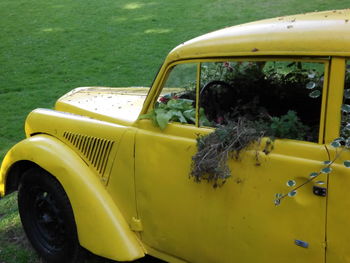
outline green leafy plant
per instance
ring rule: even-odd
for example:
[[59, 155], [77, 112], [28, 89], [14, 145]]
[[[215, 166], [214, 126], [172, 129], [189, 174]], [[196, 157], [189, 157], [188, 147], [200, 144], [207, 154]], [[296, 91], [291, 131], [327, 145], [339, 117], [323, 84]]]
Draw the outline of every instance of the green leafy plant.
[[[179, 98], [175, 95], [166, 95], [161, 97], [159, 102], [156, 103], [155, 108], [148, 113], [140, 116], [139, 119], [151, 119], [154, 125], [159, 127], [163, 130], [165, 129], [169, 122], [192, 123], [193, 125], [196, 121], [196, 111], [193, 105], [194, 101], [189, 99], [185, 99]], [[200, 124], [205, 126], [210, 124], [204, 113], [204, 109], [201, 108], [199, 111], [199, 120]]]
[[305, 140], [308, 130], [309, 132], [309, 127], [303, 124], [298, 117], [296, 112], [290, 110], [286, 114], [279, 117], [271, 117], [270, 122], [265, 122], [267, 125], [266, 129], [266, 133], [271, 137], [275, 138], [285, 138], [301, 140]]
[[172, 121], [184, 123], [195, 123], [195, 109], [193, 106], [193, 100], [185, 99], [180, 99], [176, 97], [172, 97], [167, 100], [162, 100], [165, 102], [157, 102], [155, 108], [150, 112], [146, 114], [140, 116], [140, 119], [152, 119], [154, 126], [159, 126], [162, 130], [165, 129], [169, 122]]

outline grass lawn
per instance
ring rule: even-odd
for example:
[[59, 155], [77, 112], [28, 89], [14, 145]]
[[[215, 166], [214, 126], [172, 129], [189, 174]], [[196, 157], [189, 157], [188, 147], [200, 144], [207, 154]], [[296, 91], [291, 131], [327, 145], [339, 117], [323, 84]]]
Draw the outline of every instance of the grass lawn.
[[29, 244], [22, 229], [20, 221], [18, 217], [17, 204], [17, 194], [12, 194], [0, 201], [0, 262], [3, 263], [15, 262], [22, 263], [35, 263], [39, 262], [36, 257]]
[[[198, 0], [194, 1], [180, 0], [173, 1], [159, 0], [150, 1], [146, 0], [131, 1], [123, 0], [15, 0], [1, 0], [0, 5], [0, 23], [2, 27], [0, 34], [0, 114], [2, 122], [0, 129], [0, 162], [9, 148], [24, 137], [23, 126], [26, 115], [34, 108], [43, 107], [52, 107], [56, 99], [73, 88], [80, 86], [150, 86], [157, 71], [167, 53], [176, 45], [201, 34], [224, 27], [260, 19], [319, 10], [337, 9], [350, 7], [347, 0], [316, 0], [312, 1], [292, 0], [267, 0], [263, 1], [251, 0]], [[0, 201], [0, 263], [25, 262], [38, 262], [22, 232], [15, 204], [16, 196], [12, 195]]]

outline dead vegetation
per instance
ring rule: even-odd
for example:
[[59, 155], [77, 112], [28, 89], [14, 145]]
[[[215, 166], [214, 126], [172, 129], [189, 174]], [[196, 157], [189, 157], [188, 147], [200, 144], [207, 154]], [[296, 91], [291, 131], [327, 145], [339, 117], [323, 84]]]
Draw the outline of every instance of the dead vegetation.
[[197, 145], [198, 151], [192, 158], [192, 164], [191, 175], [196, 182], [207, 181], [213, 184], [213, 187], [221, 186], [225, 183], [227, 178], [231, 176], [231, 172], [227, 164], [228, 158], [233, 158], [237, 159], [241, 150], [246, 148], [251, 144], [255, 142], [259, 142], [265, 134], [264, 131], [254, 127], [253, 123], [244, 118], [241, 118], [236, 121], [231, 121], [224, 125], [219, 127], [212, 133], [206, 136], [197, 137]]

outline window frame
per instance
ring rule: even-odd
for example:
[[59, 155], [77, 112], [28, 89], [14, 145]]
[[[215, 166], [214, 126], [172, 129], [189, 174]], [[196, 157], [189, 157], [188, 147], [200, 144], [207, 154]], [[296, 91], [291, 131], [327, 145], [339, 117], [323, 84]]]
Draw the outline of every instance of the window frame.
[[350, 59], [350, 57], [331, 57], [331, 65], [329, 75], [329, 87], [333, 87], [328, 90], [327, 109], [325, 119], [324, 143], [328, 144], [332, 142], [336, 138], [338, 138], [340, 134], [341, 122], [341, 108], [343, 101], [343, 96], [345, 85], [346, 61]]
[[322, 96], [320, 114], [319, 123], [318, 142], [303, 141], [292, 139], [287, 139], [292, 141], [322, 144], [325, 142], [326, 130], [326, 120], [328, 96], [329, 90], [331, 57], [279, 57], [264, 56], [260, 57], [226, 57], [204, 58], [192, 59], [177, 61], [169, 64], [166, 68], [154, 98], [150, 105], [150, 109], [154, 109], [156, 103], [173, 68], [178, 65], [182, 64], [193, 63], [197, 64], [196, 81], [196, 124], [184, 124], [177, 122], [172, 122], [173, 124], [188, 125], [207, 130], [214, 130], [216, 127], [199, 126], [199, 117], [200, 81], [202, 63], [215, 62], [265, 62], [269, 61], [276, 62], [294, 62], [317, 63], [324, 63], [324, 78], [322, 90]]

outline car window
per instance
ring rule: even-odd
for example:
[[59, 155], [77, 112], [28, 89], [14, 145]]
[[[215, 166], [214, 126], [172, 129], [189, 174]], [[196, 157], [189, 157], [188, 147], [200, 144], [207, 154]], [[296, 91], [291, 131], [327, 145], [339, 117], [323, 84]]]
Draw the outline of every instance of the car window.
[[269, 130], [273, 129], [277, 137], [317, 142], [319, 129], [324, 72], [324, 64], [316, 62], [284, 61], [221, 61], [219, 62], [209, 62], [201, 63], [200, 70], [200, 90], [199, 105], [202, 109], [201, 114], [204, 114], [208, 121], [204, 126], [216, 127], [227, 124], [232, 120], [243, 119], [265, 127]]
[[349, 127], [346, 127], [350, 121], [350, 61], [347, 61], [346, 65], [345, 74], [345, 83], [343, 97], [343, 102], [341, 110], [341, 117], [342, 115], [341, 122], [341, 130], [340, 134], [341, 136], [346, 138], [350, 136], [350, 131]]
[[187, 124], [196, 124], [196, 87], [197, 69], [198, 63], [182, 63], [174, 66], [169, 73], [164, 85], [161, 93], [157, 100], [155, 107], [156, 114], [158, 123], [161, 127], [168, 122], [179, 122]]

